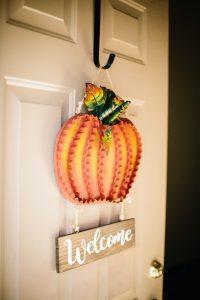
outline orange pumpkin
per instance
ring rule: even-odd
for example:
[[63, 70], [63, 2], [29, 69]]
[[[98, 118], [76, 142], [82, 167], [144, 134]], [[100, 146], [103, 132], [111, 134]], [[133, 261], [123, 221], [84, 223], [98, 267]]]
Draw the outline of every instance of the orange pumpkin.
[[133, 123], [126, 119], [119, 119], [117, 123], [112, 125], [110, 130], [111, 138], [109, 144], [109, 149], [106, 149], [103, 138], [108, 127], [103, 124], [101, 120], [92, 114], [78, 114], [66, 121], [60, 131], [57, 138], [54, 156], [55, 174], [59, 188], [63, 196], [76, 204], [81, 204], [102, 203], [102, 201], [119, 202], [125, 198], [135, 178], [141, 154], [141, 141], [138, 133]]

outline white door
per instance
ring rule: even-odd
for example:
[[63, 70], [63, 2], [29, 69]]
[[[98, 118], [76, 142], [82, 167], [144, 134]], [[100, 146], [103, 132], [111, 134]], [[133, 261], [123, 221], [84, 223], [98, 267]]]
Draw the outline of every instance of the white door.
[[[1, 283], [2, 300], [56, 300], [134, 299], [143, 300], [156, 298], [162, 300], [162, 278], [155, 280], [149, 277], [149, 268], [154, 257], [163, 263], [165, 218], [167, 127], [167, 34], [168, 27], [167, 1], [153, 0], [105, 0], [102, 4], [102, 41], [101, 62], [105, 64], [109, 52], [114, 51], [117, 56], [109, 72], [115, 90], [119, 95], [144, 100], [145, 103], [133, 119], [141, 134], [143, 142], [143, 155], [138, 175], [132, 192], [133, 202], [125, 206], [125, 218], [135, 217], [136, 223], [136, 247], [70, 271], [60, 274], [56, 273], [55, 262], [55, 238], [60, 234], [71, 232], [74, 214], [73, 205], [61, 197], [55, 181], [53, 167], [53, 149], [57, 133], [63, 121], [74, 114], [75, 103], [81, 99], [84, 93], [85, 83], [93, 80], [98, 72], [92, 61], [93, 43], [93, 4], [91, 0], [35, 0], [11, 1], [1, 1], [1, 35], [0, 44], [1, 50], [0, 123], [1, 185], [1, 233], [2, 248], [1, 259]], [[118, 219], [118, 206], [110, 204], [83, 207], [80, 212], [80, 223], [81, 229], [96, 227], [102, 224], [108, 224]], [[109, 82], [105, 73], [104, 80]]]

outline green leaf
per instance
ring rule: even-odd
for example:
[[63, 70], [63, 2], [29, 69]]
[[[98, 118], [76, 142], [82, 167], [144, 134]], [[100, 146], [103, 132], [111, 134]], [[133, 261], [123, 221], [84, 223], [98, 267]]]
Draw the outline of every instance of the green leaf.
[[124, 102], [119, 106], [115, 109], [114, 110], [108, 117], [102, 120], [102, 123], [107, 125], [111, 125], [115, 123], [121, 114], [122, 113], [123, 113], [126, 108], [127, 108], [130, 103], [130, 101], [126, 101]]

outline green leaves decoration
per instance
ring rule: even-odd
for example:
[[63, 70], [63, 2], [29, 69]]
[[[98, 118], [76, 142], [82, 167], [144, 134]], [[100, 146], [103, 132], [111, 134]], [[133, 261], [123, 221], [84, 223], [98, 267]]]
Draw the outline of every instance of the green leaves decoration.
[[126, 109], [130, 103], [130, 101], [126, 101], [124, 102], [120, 105], [116, 107], [115, 108], [112, 113], [111, 113], [104, 119], [103, 120], [103, 124], [107, 125], [111, 125], [115, 124], [118, 120], [120, 116]]
[[84, 104], [86, 107], [88, 111], [94, 111], [101, 107], [103, 107], [105, 103], [106, 99], [106, 92], [102, 87], [98, 87], [90, 83], [86, 83], [86, 94], [84, 98]]
[[99, 87], [91, 83], [87, 83], [86, 86], [86, 93], [84, 99], [84, 104], [88, 111], [99, 118], [99, 120], [101, 120], [103, 124], [108, 125], [113, 125], [119, 121], [119, 116], [120, 118], [121, 113], [123, 113], [128, 106], [130, 102], [131, 101], [125, 101], [120, 98], [111, 90], [104, 87]]

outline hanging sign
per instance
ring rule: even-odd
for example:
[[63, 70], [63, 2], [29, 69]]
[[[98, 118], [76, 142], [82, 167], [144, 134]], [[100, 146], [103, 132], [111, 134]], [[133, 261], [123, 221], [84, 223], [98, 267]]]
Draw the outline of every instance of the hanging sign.
[[56, 249], [57, 269], [58, 273], [66, 271], [97, 260], [106, 256], [111, 255], [126, 249], [135, 245], [135, 224], [134, 219], [129, 219], [124, 221], [84, 231], [57, 238], [56, 245]]

